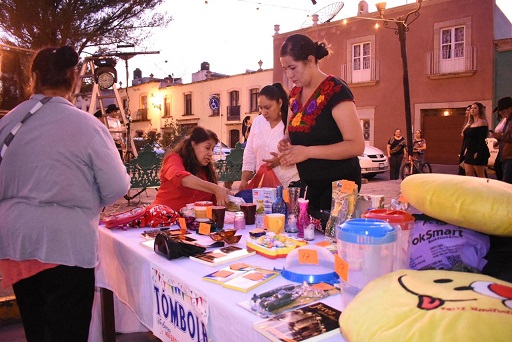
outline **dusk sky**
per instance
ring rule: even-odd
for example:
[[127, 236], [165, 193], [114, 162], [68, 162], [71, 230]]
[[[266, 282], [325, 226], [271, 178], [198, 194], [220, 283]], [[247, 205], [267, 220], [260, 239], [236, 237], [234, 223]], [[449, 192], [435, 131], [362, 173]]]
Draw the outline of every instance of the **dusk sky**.
[[[309, 0], [208, 0], [206, 5], [204, 0], [188, 0], [184, 1], [169, 0], [162, 6], [174, 19], [167, 28], [158, 30], [144, 45], [122, 51], [160, 51], [159, 55], [138, 55], [129, 60], [129, 80], [130, 84], [134, 69], [139, 67], [144, 78], [152, 73], [157, 77], [162, 78], [172, 73], [175, 78], [181, 77], [187, 84], [191, 79], [191, 74], [198, 71], [202, 62], [207, 61], [212, 71], [230, 75], [243, 73], [248, 69], [257, 71], [259, 59], [263, 62], [262, 69], [273, 68], [273, 43], [274, 25], [279, 23], [281, 34], [301, 28], [305, 21], [310, 21], [312, 14], [319, 11], [325, 13], [325, 9], [337, 1], [325, 0], [317, 0], [315, 5]], [[342, 9], [333, 20], [340, 20], [357, 15], [358, 0], [346, 0]], [[498, 6], [512, 20], [512, 0], [495, 0]], [[413, 0], [389, 0], [386, 7], [389, 8], [413, 2]], [[119, 80], [125, 84], [124, 62], [120, 61], [118, 65]], [[382, 0], [367, 0], [370, 12], [376, 12], [375, 4]]]

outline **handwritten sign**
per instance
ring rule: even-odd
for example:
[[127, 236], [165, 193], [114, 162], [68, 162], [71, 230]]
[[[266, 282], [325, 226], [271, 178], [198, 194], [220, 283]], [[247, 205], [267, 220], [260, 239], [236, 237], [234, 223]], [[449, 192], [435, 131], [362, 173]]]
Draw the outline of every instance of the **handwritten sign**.
[[330, 247], [328, 246], [332, 245], [332, 243], [326, 240], [323, 241], [321, 241], [314, 244], [321, 247]]
[[211, 225], [207, 223], [203, 223], [202, 221], [199, 226], [198, 233], [201, 235], [209, 235], [211, 230]]
[[316, 250], [307, 249], [301, 248], [302, 249], [298, 249], [298, 260], [299, 264], [310, 264], [317, 265], [319, 264], [318, 253]]
[[335, 271], [340, 277], [340, 278], [346, 282], [348, 281], [348, 271], [349, 267], [348, 263], [337, 254], [334, 255], [335, 260], [335, 264], [334, 265]]
[[186, 233], [187, 230], [186, 221], [184, 217], [180, 217], [178, 220], [181, 232], [184, 233]]
[[341, 188], [341, 192], [350, 194], [354, 193], [355, 187], [356, 186], [355, 182], [343, 179], [341, 182], [342, 183]]

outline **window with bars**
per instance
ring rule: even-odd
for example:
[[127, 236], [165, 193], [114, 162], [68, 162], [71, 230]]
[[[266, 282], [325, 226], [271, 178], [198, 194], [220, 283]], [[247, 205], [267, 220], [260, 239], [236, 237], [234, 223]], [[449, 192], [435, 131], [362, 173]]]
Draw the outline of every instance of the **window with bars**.
[[371, 43], [369, 42], [360, 42], [352, 45], [352, 82], [355, 83], [369, 81], [371, 80], [371, 66], [372, 68]]
[[238, 106], [239, 104], [239, 91], [232, 91], [229, 93], [230, 101], [230, 106]]
[[353, 44], [353, 52], [352, 56], [353, 64], [353, 70], [365, 70], [370, 69], [371, 65], [371, 46], [369, 42], [357, 44]]
[[441, 58], [444, 60], [459, 58], [464, 58], [465, 38], [465, 26], [457, 26], [459, 27], [446, 28], [441, 30], [441, 51], [442, 53]]
[[190, 93], [184, 95], [184, 105], [185, 111], [184, 115], [192, 115], [192, 94]]
[[163, 100], [164, 117], [167, 118], [171, 117], [171, 101], [170, 97], [166, 96], [165, 96]]
[[254, 89], [250, 89], [250, 112], [258, 112], [258, 103], [259, 89], [257, 88], [252, 88]]
[[140, 108], [143, 109], [147, 109], [147, 95], [142, 95], [140, 98]]

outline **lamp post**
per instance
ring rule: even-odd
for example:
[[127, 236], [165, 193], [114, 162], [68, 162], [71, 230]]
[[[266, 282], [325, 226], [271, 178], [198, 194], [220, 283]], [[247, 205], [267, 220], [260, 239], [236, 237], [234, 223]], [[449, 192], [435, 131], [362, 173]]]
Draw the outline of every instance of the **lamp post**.
[[[406, 34], [409, 30], [409, 27], [420, 15], [419, 11], [423, 0], [417, 0], [417, 6], [414, 10], [409, 12], [405, 15], [390, 19], [384, 19], [384, 13], [387, 2], [382, 2], [375, 4], [380, 14], [380, 19], [375, 19], [384, 22], [384, 27], [395, 30], [395, 34], [398, 35], [400, 46], [403, 74], [404, 110], [405, 108], [406, 130], [407, 144], [409, 152], [409, 156], [412, 151], [412, 139], [413, 135], [412, 128], [412, 117], [410, 95], [408, 71], [408, 65], [406, 43]], [[388, 27], [388, 23], [395, 23], [397, 27]]]

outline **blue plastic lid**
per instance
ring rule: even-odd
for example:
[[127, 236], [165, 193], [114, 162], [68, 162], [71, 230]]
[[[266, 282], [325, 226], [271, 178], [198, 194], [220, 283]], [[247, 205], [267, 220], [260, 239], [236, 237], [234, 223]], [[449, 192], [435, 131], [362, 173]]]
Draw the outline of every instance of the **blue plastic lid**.
[[395, 228], [385, 221], [377, 219], [357, 218], [346, 221], [337, 227], [338, 239], [342, 241], [356, 244], [375, 245], [391, 243], [395, 242], [397, 238], [397, 232]]

